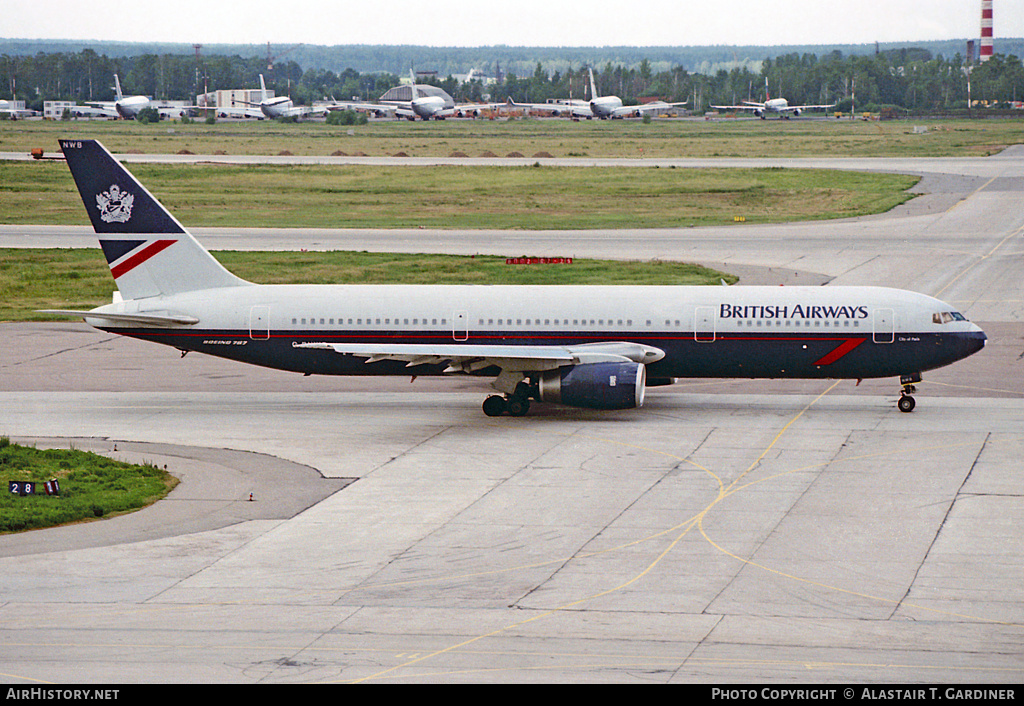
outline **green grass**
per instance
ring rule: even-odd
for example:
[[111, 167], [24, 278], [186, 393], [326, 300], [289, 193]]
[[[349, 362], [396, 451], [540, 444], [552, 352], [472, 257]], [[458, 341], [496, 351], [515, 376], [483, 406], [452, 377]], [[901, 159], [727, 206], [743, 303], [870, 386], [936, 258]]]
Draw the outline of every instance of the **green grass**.
[[[16, 532], [106, 517], [136, 510], [151, 504], [164, 497], [178, 482], [174, 477], [150, 464], [138, 465], [121, 462], [91, 453], [74, 450], [45, 450], [13, 444], [7, 437], [0, 437], [0, 479], [5, 484], [0, 499], [0, 533]], [[9, 481], [31, 481], [36, 483], [36, 495], [16, 496], [7, 491]], [[59, 482], [59, 496], [46, 496], [41, 484], [54, 479]]]
[[[536, 265], [508, 265], [503, 257], [392, 254], [357, 252], [274, 252], [222, 251], [213, 255], [239, 277], [262, 284], [558, 284], [720, 284], [721, 278], [732, 284], [737, 277], [693, 264], [657, 261], [631, 262], [576, 259], [570, 264]], [[115, 285], [100, 249], [13, 249], [0, 249], [0, 321], [67, 320], [36, 312], [40, 309], [90, 309], [109, 302]]]
[[[150, 126], [127, 121], [0, 121], [0, 151], [28, 152], [37, 147], [56, 153], [58, 137], [96, 138], [114, 152], [175, 153], [184, 150], [197, 154], [261, 154], [330, 155], [338, 151], [349, 155], [391, 156], [401, 153], [417, 157], [446, 157], [459, 152], [474, 158], [488, 153], [503, 157], [514, 152], [529, 158], [544, 152], [555, 157], [658, 157], [969, 156], [991, 154], [1009, 145], [1024, 142], [1024, 125], [1019, 119], [866, 121], [860, 120], [722, 120], [652, 120], [648, 125], [636, 120], [584, 121], [523, 119], [509, 120], [448, 120], [443, 122], [373, 121], [363, 126], [329, 126], [321, 122], [286, 124], [264, 121], [185, 124], [164, 121]], [[929, 128], [925, 134], [914, 134], [915, 125]]]
[[[748, 224], [850, 217], [883, 212], [913, 197], [906, 192], [918, 179], [911, 176], [803, 169], [727, 169], [511, 167], [269, 166], [236, 166], [133, 164], [130, 170], [188, 227], [400, 228], [511, 229], [638, 229], [730, 224], [740, 215]], [[87, 215], [65, 164], [58, 162], [0, 162], [0, 224], [88, 225]]]

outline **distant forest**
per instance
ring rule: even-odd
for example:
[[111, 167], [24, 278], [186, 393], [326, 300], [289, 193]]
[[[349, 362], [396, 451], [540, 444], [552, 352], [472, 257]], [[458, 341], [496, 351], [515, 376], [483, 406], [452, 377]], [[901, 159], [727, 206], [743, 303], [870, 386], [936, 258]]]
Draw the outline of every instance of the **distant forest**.
[[[585, 97], [586, 66], [594, 67], [600, 94], [617, 94], [627, 103], [654, 96], [673, 101], [688, 100], [694, 111], [702, 111], [712, 104], [734, 104], [746, 99], [764, 100], [765, 77], [772, 96], [784, 96], [792, 103], [838, 103], [838, 110], [864, 110], [893, 109], [924, 112], [965, 108], [968, 100], [967, 40], [916, 43], [912, 46], [875, 45], [775, 47], [492, 47], [207, 45], [165, 44], [0, 39], [0, 98], [19, 98], [38, 110], [43, 100], [112, 101], [112, 74], [119, 73], [125, 93], [149, 95], [157, 99], [188, 100], [207, 90], [258, 87], [261, 72], [278, 95], [288, 94], [298, 103], [308, 104], [315, 100], [375, 99], [412, 69], [437, 72], [436, 82], [459, 100], [506, 99], [541, 102], [550, 98]], [[1024, 100], [1023, 39], [996, 39], [997, 56], [970, 72], [971, 99], [995, 105]], [[486, 86], [480, 80], [461, 85], [452, 76], [473, 70], [498, 80]]]

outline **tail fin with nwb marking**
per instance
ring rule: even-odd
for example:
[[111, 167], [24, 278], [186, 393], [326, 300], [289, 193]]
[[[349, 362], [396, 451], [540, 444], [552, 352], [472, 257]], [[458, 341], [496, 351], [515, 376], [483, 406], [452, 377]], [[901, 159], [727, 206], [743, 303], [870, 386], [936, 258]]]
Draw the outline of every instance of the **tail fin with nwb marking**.
[[226, 270], [166, 209], [105, 147], [95, 140], [61, 140], [60, 144], [116, 283], [124, 300], [249, 284]]

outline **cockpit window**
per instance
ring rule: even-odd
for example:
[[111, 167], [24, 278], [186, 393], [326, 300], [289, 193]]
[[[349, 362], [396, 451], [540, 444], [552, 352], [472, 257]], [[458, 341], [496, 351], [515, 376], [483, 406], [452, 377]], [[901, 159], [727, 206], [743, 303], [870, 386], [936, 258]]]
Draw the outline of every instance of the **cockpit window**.
[[936, 324], [940, 324], [949, 323], [955, 321], [966, 321], [967, 319], [961, 313], [953, 311], [955, 312], [941, 312], [933, 313], [932, 321]]

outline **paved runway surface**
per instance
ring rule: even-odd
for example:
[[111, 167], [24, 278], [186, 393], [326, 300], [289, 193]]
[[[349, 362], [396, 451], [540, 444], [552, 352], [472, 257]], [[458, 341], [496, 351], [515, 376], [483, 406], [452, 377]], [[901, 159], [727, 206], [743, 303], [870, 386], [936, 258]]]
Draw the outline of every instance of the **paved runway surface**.
[[[237, 365], [109, 336], [79, 324], [2, 324], [0, 340], [0, 435], [74, 445], [166, 465], [185, 479], [169, 499], [126, 520], [0, 537], [0, 673], [5, 683], [180, 681], [213, 682], [591, 681], [656, 682], [1019, 682], [1024, 674], [1024, 520], [1019, 461], [1024, 457], [1024, 283], [1021, 278], [1023, 149], [987, 159], [910, 161], [929, 194], [888, 216], [832, 223], [622, 232], [530, 233], [317, 231], [305, 238], [322, 247], [617, 256], [674, 258], [726, 264], [750, 282], [833, 282], [907, 287], [953, 302], [991, 336], [988, 348], [964, 362], [926, 375], [912, 415], [896, 411], [896, 380], [848, 382], [695, 381], [651, 390], [643, 410], [596, 412], [537, 406], [529, 417], [490, 419], [479, 412], [487, 384], [471, 380], [359, 380], [307, 378]], [[302, 247], [295, 232], [197, 232], [209, 247]], [[38, 230], [30, 237], [2, 229], [0, 246], [18, 239], [77, 238], [75, 231]], [[844, 168], [899, 169], [899, 163], [846, 164]]]

